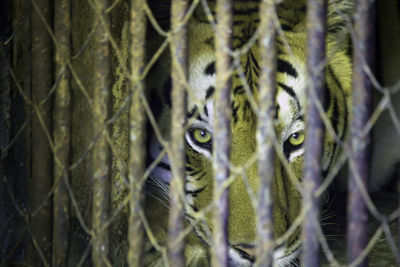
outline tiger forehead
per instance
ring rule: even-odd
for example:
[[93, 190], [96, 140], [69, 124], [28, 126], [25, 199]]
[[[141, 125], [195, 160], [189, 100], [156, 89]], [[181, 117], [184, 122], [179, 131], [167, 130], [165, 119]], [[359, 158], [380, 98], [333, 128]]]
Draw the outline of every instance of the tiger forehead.
[[[247, 41], [255, 32], [259, 22], [259, 1], [251, 0], [253, 1], [233, 1], [232, 9], [233, 13], [233, 32], [232, 30], [233, 48], [235, 49], [240, 47], [247, 42]], [[203, 8], [198, 8], [194, 14], [194, 21], [199, 24], [205, 24], [210, 25], [209, 18]], [[216, 1], [208, 1], [208, 6], [211, 13], [213, 17], [216, 22]], [[207, 43], [212, 46], [214, 44], [213, 40], [213, 36], [208, 36]]]
[[[244, 123], [256, 121], [254, 109], [254, 104], [257, 103], [259, 86], [258, 81], [260, 73], [258, 44], [255, 44], [249, 51], [241, 56], [240, 63], [240, 67], [235, 69], [232, 75], [231, 102], [232, 118], [232, 123], [235, 124], [240, 121]], [[282, 54], [278, 56], [277, 65], [277, 77], [276, 81], [277, 97], [276, 108], [277, 118], [285, 125], [289, 125], [293, 119], [303, 112], [302, 108], [305, 100], [303, 97], [306, 83], [305, 79], [304, 70], [305, 66], [301, 62], [301, 58], [296, 58]], [[190, 66], [190, 71], [189, 82], [192, 92], [198, 101], [189, 101], [189, 113], [193, 113], [194, 108], [201, 113], [204, 113], [210, 123], [213, 107], [212, 99], [215, 89], [216, 70], [215, 67], [215, 52], [205, 49], [205, 53], [199, 53], [197, 57], [191, 59]]]
[[[214, 29], [210, 23], [200, 23], [196, 20], [191, 20], [189, 26], [189, 83], [194, 94], [199, 99], [205, 99], [210, 96], [210, 92], [214, 92], [216, 68], [215, 67], [216, 57], [214, 45]], [[259, 48], [257, 40], [248, 51], [240, 55], [239, 64], [232, 58], [234, 70], [232, 76], [233, 96], [240, 95], [247, 89], [252, 93], [254, 98], [257, 98], [258, 78], [260, 74], [259, 57]], [[282, 41], [280, 36], [277, 37], [277, 48], [278, 52], [277, 69], [277, 73], [281, 73], [287, 77], [280, 77], [281, 82], [287, 78], [296, 79], [299, 75], [298, 66], [304, 65], [305, 53], [305, 37], [298, 33], [292, 34], [285, 34], [285, 42]], [[233, 25], [234, 32], [242, 31], [240, 35], [241, 42], [239, 47], [248, 42], [251, 36], [243, 36], [243, 32], [247, 30], [241, 25]], [[251, 21], [248, 25], [258, 23], [258, 20]], [[287, 50], [287, 46], [290, 46], [289, 53]]]
[[[189, 82], [191, 89], [199, 99], [207, 99], [213, 94], [216, 81], [216, 60], [214, 52], [210, 53], [204, 52], [190, 62], [189, 73]], [[258, 49], [252, 48], [246, 54], [242, 55], [239, 66], [234, 65], [234, 70], [232, 73], [232, 96], [245, 94], [246, 89], [256, 97], [258, 84], [258, 80], [260, 69], [258, 62]], [[294, 68], [292, 72], [296, 72]]]

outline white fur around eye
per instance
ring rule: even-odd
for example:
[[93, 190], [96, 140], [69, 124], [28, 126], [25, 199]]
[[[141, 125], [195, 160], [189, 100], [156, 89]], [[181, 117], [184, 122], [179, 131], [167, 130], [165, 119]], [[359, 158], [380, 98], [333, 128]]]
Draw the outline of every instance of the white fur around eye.
[[[295, 133], [304, 132], [305, 123], [302, 120], [298, 119], [289, 126], [287, 131], [283, 134], [284, 138], [283, 137], [282, 144], [283, 144]], [[303, 145], [303, 147], [302, 147], [291, 152], [288, 159], [289, 162], [293, 162], [296, 158], [303, 155], [305, 150]]]
[[296, 150], [291, 153], [288, 160], [289, 162], [293, 162], [296, 158], [303, 155], [305, 150], [303, 146], [301, 149]]
[[[188, 130], [185, 135], [185, 137], [187, 141], [191, 148], [198, 152], [204, 155], [208, 158], [211, 158], [212, 156], [209, 150], [198, 145], [197, 144], [193, 139], [192, 136]], [[213, 134], [211, 133], [210, 133], [211, 135]]]

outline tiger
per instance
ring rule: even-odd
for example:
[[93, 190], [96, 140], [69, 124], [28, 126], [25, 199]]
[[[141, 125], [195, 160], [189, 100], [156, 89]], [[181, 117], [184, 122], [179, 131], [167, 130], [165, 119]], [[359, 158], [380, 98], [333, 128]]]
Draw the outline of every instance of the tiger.
[[[216, 57], [214, 44], [215, 30], [203, 6], [198, 5], [188, 22], [188, 83], [190, 87], [187, 102], [187, 119], [189, 123], [185, 136], [186, 165], [185, 188], [185, 200], [190, 208], [186, 209], [185, 220], [192, 230], [187, 234], [184, 252], [186, 266], [210, 266], [211, 249], [212, 215], [210, 207], [213, 197], [213, 179], [212, 157], [214, 98], [216, 72], [215, 67]], [[232, 75], [231, 104], [231, 140], [230, 165], [243, 168], [243, 174], [238, 176], [229, 184], [229, 217], [228, 222], [229, 266], [253, 266], [256, 260], [255, 253], [257, 238], [256, 212], [251, 199], [257, 195], [258, 178], [257, 163], [253, 160], [257, 149], [256, 139], [257, 111], [253, 109], [251, 99], [257, 101], [258, 89], [260, 50], [258, 42], [254, 42], [246, 52], [241, 55]], [[306, 4], [304, 0], [283, 0], [276, 7], [279, 20], [276, 44], [277, 50], [276, 97], [275, 105], [276, 111], [275, 131], [280, 150], [299, 183], [302, 181], [305, 131], [305, 116], [307, 79], [306, 60], [307, 53]], [[337, 136], [342, 140], [348, 140], [352, 97], [352, 44], [346, 24], [354, 8], [352, 0], [328, 0], [327, 7], [326, 64], [324, 109]], [[154, 167], [146, 185], [146, 217], [154, 238], [161, 245], [166, 245], [168, 232], [169, 186], [172, 176], [168, 154], [162, 155], [164, 149], [153, 132], [149, 139], [148, 157], [150, 162], [161, 156], [160, 162]], [[300, 213], [302, 205], [302, 196], [290, 178], [280, 158], [275, 158], [275, 177], [273, 181], [273, 199], [274, 237], [278, 238], [284, 235]], [[164, 140], [170, 141], [171, 119], [171, 85], [169, 53], [164, 53], [147, 78], [146, 83], [151, 92], [149, 98], [156, 121]], [[233, 4], [233, 24], [232, 35], [233, 49], [237, 50], [245, 46], [256, 32], [259, 24], [259, 1], [245, 1], [235, 0]], [[292, 232], [283, 245], [274, 249], [274, 266], [296, 266], [301, 252], [301, 229]], [[322, 172], [325, 177], [337, 162], [341, 148], [327, 131], [323, 141]], [[166, 266], [165, 255], [154, 246], [154, 242], [147, 241], [144, 248], [144, 266]], [[215, 19], [216, 1], [208, 0], [208, 8]], [[165, 10], [165, 0], [158, 6], [157, 10]]]

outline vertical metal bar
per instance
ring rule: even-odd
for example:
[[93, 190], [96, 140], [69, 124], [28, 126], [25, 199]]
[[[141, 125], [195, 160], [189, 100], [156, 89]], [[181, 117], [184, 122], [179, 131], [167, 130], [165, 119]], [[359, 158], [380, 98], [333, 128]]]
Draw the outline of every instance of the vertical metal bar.
[[[7, 220], [0, 220], [0, 238], [2, 246], [0, 248], [0, 254], [1, 262], [5, 262], [5, 258], [9, 253], [8, 244], [13, 244], [18, 243], [16, 233], [20, 232], [17, 221], [15, 219], [14, 203], [10, 201], [9, 193], [7, 192], [5, 177], [7, 171], [13, 167], [6, 163], [9, 159], [10, 151], [7, 147], [11, 139], [11, 123], [14, 124], [14, 117], [10, 123], [11, 109], [11, 81], [8, 66], [11, 59], [11, 44], [5, 44], [11, 33], [11, 1], [7, 0], [0, 2], [0, 218], [7, 218]], [[11, 178], [11, 186], [15, 187], [17, 184], [15, 180]], [[17, 166], [14, 162], [12, 165]]]
[[320, 266], [320, 250], [316, 228], [319, 223], [320, 215], [320, 207], [315, 192], [320, 185], [322, 172], [321, 168], [322, 162], [322, 150], [324, 133], [322, 120], [319, 114], [316, 104], [317, 100], [324, 106], [325, 76], [325, 42], [326, 20], [326, 0], [308, 0], [307, 7], [307, 62], [308, 78], [307, 104], [305, 142], [304, 173], [303, 183], [304, 187], [303, 196], [303, 206], [306, 210], [306, 215], [302, 227], [302, 240], [303, 244], [302, 265], [311, 267]]
[[143, 105], [140, 98], [143, 93], [144, 87], [144, 81], [139, 79], [144, 68], [145, 46], [145, 38], [146, 26], [143, 0], [130, 0], [130, 34], [132, 39], [130, 47], [130, 63], [132, 74], [130, 87], [132, 94], [129, 113], [130, 129], [129, 173], [128, 175], [131, 195], [130, 200], [129, 232], [128, 237], [129, 244], [128, 259], [129, 267], [137, 267], [141, 266], [140, 257], [142, 253], [143, 227], [141, 219], [139, 214], [143, 200], [142, 189], [145, 164], [145, 115]]
[[71, 100], [70, 85], [70, 77], [68, 68], [66, 66], [70, 56], [71, 47], [70, 38], [71, 35], [70, 0], [56, 0], [54, 14], [55, 18], [54, 25], [55, 36], [57, 40], [57, 45], [55, 53], [55, 61], [56, 65], [55, 72], [55, 80], [60, 75], [59, 83], [55, 93], [54, 116], [54, 127], [53, 132], [55, 148], [54, 172], [53, 183], [56, 185], [53, 200], [53, 256], [52, 260], [53, 266], [68, 266], [69, 239], [70, 231], [69, 233], [70, 207], [69, 198], [66, 185], [66, 181], [69, 177], [68, 167], [69, 165], [71, 124], [70, 123], [70, 104]]
[[[398, 200], [397, 201], [398, 207], [400, 207], [400, 163], [398, 163], [397, 166], [397, 196]], [[397, 219], [397, 240], [398, 246], [397, 257], [399, 257], [400, 259], [400, 215]]]
[[[51, 105], [50, 101], [46, 101], [39, 106], [40, 102], [45, 99], [51, 88], [53, 74], [52, 69], [51, 44], [51, 40], [45, 26], [36, 10], [32, 10], [31, 19], [31, 43], [32, 65], [32, 80], [31, 82], [32, 102], [38, 105], [37, 113], [32, 117], [32, 130], [31, 134], [32, 138], [31, 151], [31, 177], [29, 180], [29, 200], [31, 211], [35, 211], [41, 205], [40, 211], [31, 217], [30, 224], [33, 236], [37, 241], [40, 248], [43, 252], [44, 259], [37, 260], [37, 249], [32, 245], [28, 251], [28, 258], [32, 260], [31, 265], [36, 266], [43, 264], [50, 264], [51, 260], [51, 220], [52, 212], [51, 203], [48, 199], [43, 206], [42, 204], [52, 187], [52, 154], [46, 132], [50, 130], [51, 124], [51, 115], [50, 113]], [[52, 7], [50, 0], [37, 0], [36, 3], [46, 20], [46, 23], [50, 23]], [[40, 123], [42, 117], [43, 125]]]
[[172, 76], [172, 91], [171, 95], [172, 103], [172, 125], [171, 134], [172, 140], [171, 149], [172, 155], [169, 155], [171, 160], [173, 177], [170, 184], [170, 205], [169, 226], [168, 249], [168, 257], [170, 266], [183, 267], [185, 264], [183, 250], [184, 252], [184, 239], [183, 235], [184, 223], [184, 208], [182, 203], [184, 196], [185, 168], [185, 136], [186, 114], [186, 96], [185, 83], [187, 75], [188, 50], [187, 41], [187, 26], [182, 24], [188, 5], [188, 0], [173, 0], [171, 8], [171, 19], [172, 39], [171, 46], [172, 68], [171, 74]]
[[[0, 161], [2, 162], [6, 158], [8, 154], [8, 150], [4, 150], [8, 144], [10, 139], [10, 126], [8, 120], [10, 115], [11, 97], [11, 86], [9, 72], [7, 68], [7, 61], [10, 61], [11, 56], [10, 52], [10, 44], [7, 45], [5, 44], [11, 33], [11, 5], [10, 1], [7, 0], [0, 3]], [[0, 188], [0, 192], [3, 192], [3, 188]], [[2, 223], [0, 223], [0, 228], [1, 230]], [[0, 203], [1, 207], [4, 203]]]
[[230, 129], [231, 113], [230, 103], [231, 95], [231, 59], [229, 53], [232, 47], [232, 38], [233, 4], [231, 0], [217, 0], [217, 23], [215, 39], [216, 53], [216, 86], [214, 102], [215, 109], [214, 120], [213, 164], [215, 178], [214, 181], [214, 205], [213, 228], [213, 246], [212, 261], [214, 266], [228, 266], [229, 261], [228, 234], [229, 200], [228, 189], [223, 185], [230, 175], [229, 168], [230, 142], [230, 137], [231, 133]]
[[94, 135], [97, 140], [93, 150], [93, 185], [92, 222], [93, 226], [92, 247], [92, 260], [94, 266], [106, 266], [106, 262], [109, 250], [109, 242], [108, 229], [101, 229], [109, 216], [110, 196], [110, 151], [109, 146], [106, 140], [106, 136], [108, 129], [106, 122], [109, 112], [110, 92], [111, 88], [110, 79], [110, 66], [111, 60], [109, 43], [105, 28], [103, 27], [108, 27], [109, 23], [108, 15], [104, 12], [108, 5], [108, 0], [95, 0], [94, 5], [96, 10], [97, 20], [100, 20], [100, 13], [103, 17], [103, 22], [98, 25], [93, 37], [94, 61], [94, 100], [93, 104], [94, 112], [93, 124]]
[[259, 95], [257, 131], [256, 135], [258, 150], [258, 169], [260, 180], [258, 207], [257, 226], [258, 240], [257, 249], [256, 266], [273, 266], [274, 239], [272, 191], [272, 185], [275, 174], [275, 156], [273, 144], [275, 112], [276, 78], [276, 64], [277, 60], [276, 37], [276, 2], [273, 0], [263, 0], [260, 7], [260, 26], [261, 32], [259, 40], [261, 60], [261, 72], [259, 80]]
[[[31, 52], [30, 48], [31, 30], [30, 24], [31, 10], [26, 0], [9, 1], [11, 6], [12, 23], [11, 28], [13, 31], [18, 30], [13, 37], [11, 44], [11, 53], [10, 62], [3, 61], [12, 81], [11, 87], [13, 90], [11, 91], [10, 130], [10, 137], [15, 137], [21, 132], [20, 136], [9, 149], [9, 153], [7, 159], [3, 161], [6, 165], [5, 169], [8, 173], [9, 177], [9, 182], [12, 192], [16, 199], [20, 200], [20, 206], [25, 208], [29, 206], [29, 188], [31, 173], [31, 166], [30, 162], [31, 154], [31, 120], [32, 116], [31, 107], [26, 103], [18, 89], [19, 85], [24, 94], [31, 96]], [[5, 221], [19, 234], [24, 224], [24, 219], [17, 216], [18, 212], [15, 208], [14, 203], [10, 203], [12, 206], [12, 216], [8, 216], [12, 221]], [[27, 263], [31, 262], [31, 253], [33, 246], [27, 243], [24, 251], [16, 251], [11, 259], [16, 260], [25, 259]], [[9, 204], [10, 194], [8, 191], [4, 196]], [[6, 185], [3, 181], [1, 186], [7, 191]], [[0, 237], [3, 241], [8, 237]], [[20, 83], [17, 85], [16, 79]], [[1, 218], [4, 218], [0, 213]], [[3, 231], [3, 234], [8, 233]], [[30, 242], [27, 235], [28, 242]]]
[[[354, 64], [353, 69], [353, 110], [350, 128], [351, 140], [351, 156], [350, 161], [349, 186], [348, 205], [347, 244], [347, 255], [349, 263], [354, 261], [363, 251], [368, 241], [367, 226], [368, 215], [366, 205], [363, 199], [359, 182], [366, 186], [369, 174], [369, 168], [370, 154], [369, 148], [370, 138], [369, 134], [364, 135], [362, 130], [370, 117], [371, 111], [371, 100], [372, 87], [364, 67], [367, 65], [371, 66], [374, 54], [373, 41], [372, 42], [373, 35], [374, 19], [372, 14], [374, 1], [366, 0], [356, 0], [356, 12], [354, 20], [355, 37], [353, 40], [353, 60]], [[367, 266], [367, 259], [364, 259], [358, 266]]]

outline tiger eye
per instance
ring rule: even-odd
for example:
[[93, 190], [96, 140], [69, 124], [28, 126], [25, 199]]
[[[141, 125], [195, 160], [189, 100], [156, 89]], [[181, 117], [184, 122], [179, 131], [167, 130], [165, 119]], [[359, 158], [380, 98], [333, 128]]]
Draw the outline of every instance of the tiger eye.
[[203, 129], [196, 129], [195, 131], [194, 129], [193, 135], [196, 141], [203, 144], [206, 143], [210, 142], [211, 138], [211, 135], [207, 130]]
[[297, 132], [292, 134], [289, 139], [290, 144], [294, 146], [298, 146], [302, 144], [304, 141], [304, 133], [302, 130], [301, 132]]

